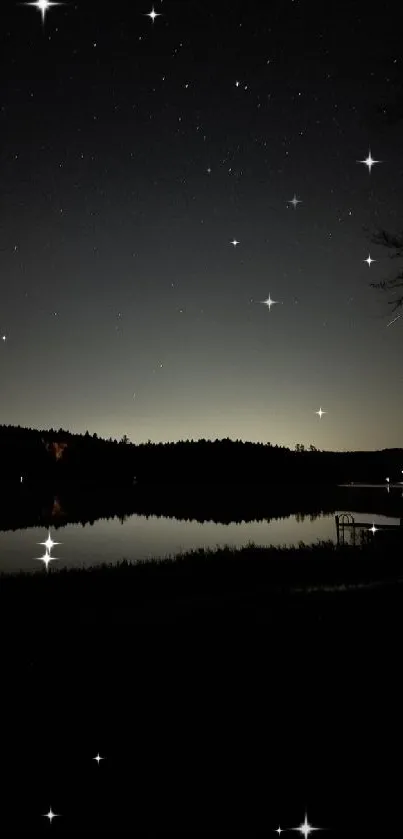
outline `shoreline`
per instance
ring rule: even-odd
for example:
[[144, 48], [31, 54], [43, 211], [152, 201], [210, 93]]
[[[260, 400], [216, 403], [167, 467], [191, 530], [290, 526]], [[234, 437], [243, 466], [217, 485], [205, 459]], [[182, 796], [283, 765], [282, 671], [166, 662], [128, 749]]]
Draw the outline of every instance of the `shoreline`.
[[403, 578], [402, 546], [397, 542], [357, 547], [336, 545], [332, 542], [321, 542], [311, 545], [302, 544], [297, 548], [271, 546], [264, 548], [251, 544], [238, 550], [227, 547], [212, 550], [196, 550], [162, 559], [131, 563], [126, 559], [112, 565], [104, 564], [87, 568], [68, 568], [0, 574], [0, 625], [9, 629], [13, 626], [17, 629], [22, 614], [25, 622], [33, 620], [36, 626], [45, 623], [68, 629], [87, 624], [100, 626], [208, 621], [261, 620], [271, 622], [274, 614], [310, 609], [320, 601], [327, 604], [337, 599], [337, 609], [349, 599], [382, 597], [382, 590], [399, 589], [398, 581]]

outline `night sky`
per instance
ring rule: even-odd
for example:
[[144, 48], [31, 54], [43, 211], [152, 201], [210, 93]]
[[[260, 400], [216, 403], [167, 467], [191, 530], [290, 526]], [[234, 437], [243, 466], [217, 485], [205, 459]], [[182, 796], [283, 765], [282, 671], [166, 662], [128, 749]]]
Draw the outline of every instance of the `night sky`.
[[[402, 318], [391, 324], [390, 296], [368, 285], [394, 275], [399, 263], [369, 237], [378, 228], [401, 231], [403, 121], [394, 116], [402, 80], [401, 30], [382, 6], [358, 2], [164, 0], [99, 3], [65, 1], [43, 13], [33, 5], [3, 1], [1, 37], [0, 151], [1, 155], [0, 282], [0, 423], [94, 433], [119, 439], [125, 433], [132, 442], [228, 438], [294, 446], [298, 442], [334, 451], [402, 446]], [[365, 165], [369, 152], [378, 163]]]

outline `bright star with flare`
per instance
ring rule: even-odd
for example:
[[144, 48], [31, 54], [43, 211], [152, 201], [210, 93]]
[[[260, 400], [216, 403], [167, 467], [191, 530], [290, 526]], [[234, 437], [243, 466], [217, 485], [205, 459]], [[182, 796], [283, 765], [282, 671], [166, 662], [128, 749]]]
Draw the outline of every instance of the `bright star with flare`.
[[235, 239], [234, 238], [231, 242], [231, 243], [235, 248], [239, 243], [239, 241]]
[[371, 151], [369, 149], [368, 157], [364, 160], [358, 160], [355, 162], [360, 162], [368, 166], [369, 173], [371, 173], [371, 168], [375, 163], [382, 162], [382, 161], [372, 159], [371, 155]]
[[155, 18], [158, 16], [161, 16], [161, 13], [156, 13], [153, 7], [151, 12], [144, 15], [150, 17], [153, 23], [155, 22]]
[[50, 2], [50, 0], [36, 0], [36, 2], [27, 2], [23, 4], [26, 5], [34, 6], [41, 12], [42, 16], [42, 21], [44, 24], [47, 11], [48, 13], [49, 8], [53, 6], [62, 5], [62, 3], [58, 2]]
[[295, 210], [298, 203], [302, 203], [302, 202], [299, 198], [298, 200], [295, 193], [293, 199], [292, 199], [287, 202], [293, 204]]
[[48, 567], [50, 562], [59, 558], [54, 557], [51, 557], [48, 551], [46, 549], [44, 556], [39, 558], [34, 558], [38, 561], [43, 561], [46, 567], [47, 572], [48, 571]]
[[58, 814], [55, 814], [53, 813], [51, 808], [50, 808], [48, 813], [43, 816], [48, 818], [50, 823], [51, 823], [54, 817], [57, 817]]
[[374, 535], [378, 530], [374, 524], [373, 522], [371, 529], [370, 527], [369, 529], [372, 533]]
[[57, 545], [62, 544], [53, 541], [49, 530], [48, 535], [48, 537], [46, 541], [42, 543], [36, 543], [42, 545], [47, 549], [45, 550], [49, 551], [52, 549], [54, 545]]
[[297, 828], [293, 828], [293, 830], [299, 831], [304, 837], [304, 839], [307, 839], [311, 832], [316, 831], [321, 829], [310, 825], [307, 818], [307, 814], [305, 814], [305, 819], [303, 823], [298, 827]]
[[367, 259], [362, 260], [366, 262], [367, 262], [369, 267], [370, 267], [371, 263], [376, 261], [369, 256], [371, 255], [368, 255]]
[[99, 755], [99, 752], [94, 758], [95, 761], [96, 759], [98, 766], [99, 764], [99, 762], [103, 759], [105, 759]]
[[268, 306], [270, 312], [271, 309], [271, 306], [279, 302], [277, 301], [271, 300], [270, 294], [269, 292], [269, 296], [267, 300], [263, 301], [261, 301], [263, 304]]
[[321, 406], [318, 412], [317, 410], [315, 413], [318, 414], [320, 419], [321, 419], [323, 414], [328, 413], [324, 411], [322, 411]]

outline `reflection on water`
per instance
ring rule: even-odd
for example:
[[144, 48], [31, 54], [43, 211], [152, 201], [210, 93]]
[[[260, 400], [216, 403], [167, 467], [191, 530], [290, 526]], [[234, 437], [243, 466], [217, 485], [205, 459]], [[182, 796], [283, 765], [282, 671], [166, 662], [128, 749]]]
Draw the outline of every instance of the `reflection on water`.
[[[300, 541], [309, 544], [324, 540], [337, 541], [334, 514], [314, 514], [310, 515], [297, 514], [277, 519], [224, 524], [210, 521], [202, 522], [157, 516], [145, 516], [134, 514], [121, 519], [101, 519], [91, 524], [69, 524], [56, 530], [50, 525], [51, 534], [58, 545], [51, 550], [55, 560], [51, 565], [52, 571], [62, 567], [85, 567], [104, 562], [113, 563], [125, 558], [131, 561], [146, 561], [152, 558], [161, 558], [194, 549], [222, 546], [241, 547], [253, 542], [258, 545], [297, 546]], [[34, 571], [45, 572], [44, 565], [36, 560], [44, 554], [40, 544], [46, 540], [49, 531], [43, 527], [30, 527], [23, 530], [0, 532], [0, 571]], [[368, 521], [369, 528], [373, 521], [399, 524], [399, 519], [362, 512], [354, 514], [361, 521]]]

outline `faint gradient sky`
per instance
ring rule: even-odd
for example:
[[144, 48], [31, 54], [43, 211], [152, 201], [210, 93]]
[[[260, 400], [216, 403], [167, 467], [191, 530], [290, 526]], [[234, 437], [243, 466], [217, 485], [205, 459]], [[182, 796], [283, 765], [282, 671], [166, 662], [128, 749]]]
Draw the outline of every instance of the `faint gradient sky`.
[[[393, 276], [399, 266], [382, 247], [371, 244], [363, 228], [401, 231], [403, 121], [390, 118], [403, 81], [400, 31], [383, 12], [364, 3], [270, 2], [206, 2], [167, 0], [153, 4], [160, 17], [151, 22], [149, 1], [104, 4], [68, 1], [48, 11], [43, 26], [38, 9], [11, 2], [5, 4], [1, 34], [0, 335], [0, 423], [119, 437], [126, 433], [132, 442], [226, 437], [291, 446], [297, 442], [333, 450], [402, 447], [403, 318], [388, 328], [391, 314], [387, 296], [370, 288], [368, 283]], [[377, 161], [371, 171], [360, 162], [370, 150]], [[261, 302], [269, 297], [278, 302], [269, 309]], [[369, 267], [364, 261], [369, 253], [377, 261]], [[300, 202], [295, 209], [289, 202], [295, 193]]]

